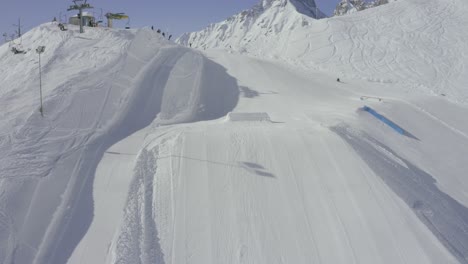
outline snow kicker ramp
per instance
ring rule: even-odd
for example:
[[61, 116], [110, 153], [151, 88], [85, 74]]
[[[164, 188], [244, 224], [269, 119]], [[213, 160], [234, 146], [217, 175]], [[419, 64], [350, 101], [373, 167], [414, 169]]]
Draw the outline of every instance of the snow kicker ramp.
[[[49, 41], [47, 50], [43, 57], [44, 103], [45, 118], [41, 118], [37, 111], [38, 96], [27, 92], [35, 89], [36, 76], [34, 67], [29, 62], [34, 54], [27, 54], [23, 57], [13, 56], [3, 45], [0, 50], [2, 59], [0, 74], [3, 81], [1, 99], [7, 102], [16, 101], [12, 105], [17, 111], [16, 125], [3, 115], [1, 131], [13, 131], [2, 136], [1, 144], [0, 175], [1, 200], [0, 209], [0, 263], [65, 263], [86, 232], [93, 218], [93, 183], [95, 170], [104, 153], [110, 146], [153, 122], [159, 116], [160, 123], [187, 122], [222, 117], [237, 104], [238, 92], [236, 81], [226, 73], [222, 67], [187, 49], [175, 47], [150, 30], [126, 31], [89, 28], [85, 34], [77, 34], [77, 28], [70, 27], [69, 31], [63, 33], [53, 24], [45, 24], [24, 35], [22, 45], [26, 47], [32, 46], [44, 37]], [[21, 74], [4, 68], [13, 64], [22, 69]], [[213, 78], [206, 76], [207, 72], [215, 74], [216, 85], [222, 84], [221, 89], [213, 83]], [[20, 87], [17, 80], [24, 80]], [[222, 93], [223, 98], [213, 97]]]

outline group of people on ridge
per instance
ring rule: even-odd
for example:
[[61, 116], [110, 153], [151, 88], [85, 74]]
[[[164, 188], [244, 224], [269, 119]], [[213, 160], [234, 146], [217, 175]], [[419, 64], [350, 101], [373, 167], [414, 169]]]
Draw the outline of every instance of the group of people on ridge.
[[[158, 28], [157, 33], [162, 34], [163, 38], [164, 37], [167, 35], [159, 29]], [[171, 40], [172, 36], [173, 35], [169, 35], [168, 38], [168, 40]], [[151, 29], [154, 30], [154, 26], [151, 26]]]

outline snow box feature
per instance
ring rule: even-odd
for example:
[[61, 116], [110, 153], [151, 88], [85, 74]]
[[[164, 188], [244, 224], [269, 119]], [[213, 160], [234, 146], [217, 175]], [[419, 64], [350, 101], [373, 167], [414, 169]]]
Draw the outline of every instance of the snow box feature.
[[267, 113], [263, 112], [257, 112], [247, 113], [249, 112], [244, 113], [236, 112], [238, 113], [230, 112], [227, 116], [227, 121], [271, 121], [269, 116]]
[[390, 127], [398, 133], [404, 136], [406, 136], [419, 141], [419, 138], [418, 138], [408, 131], [404, 129], [386, 117], [378, 113], [378, 112], [371, 108], [367, 106], [363, 106], [365, 107], [361, 108], [362, 110], [367, 112], [381, 121]]

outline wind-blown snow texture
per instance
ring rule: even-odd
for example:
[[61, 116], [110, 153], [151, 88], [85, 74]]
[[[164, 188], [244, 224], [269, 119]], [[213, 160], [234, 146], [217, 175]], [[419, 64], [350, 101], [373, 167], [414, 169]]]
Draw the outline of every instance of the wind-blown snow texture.
[[[123, 264], [176, 263], [454, 263], [468, 263], [468, 201], [466, 176], [468, 151], [467, 92], [463, 76], [467, 75], [466, 37], [468, 4], [460, 0], [404, 0], [340, 17], [316, 20], [311, 17], [318, 12], [313, 1], [266, 1], [202, 32], [186, 35], [179, 40], [183, 44], [192, 43], [193, 49], [171, 43], [150, 29], [130, 30], [87, 28], [83, 35], [73, 25], [64, 33], [51, 23], [38, 26], [11, 44], [28, 53], [13, 55], [7, 43], [0, 47], [0, 263], [119, 263]], [[38, 68], [35, 47], [46, 45], [42, 60], [44, 100], [44, 118], [39, 115]], [[369, 106], [406, 132], [400, 135], [361, 108]]]

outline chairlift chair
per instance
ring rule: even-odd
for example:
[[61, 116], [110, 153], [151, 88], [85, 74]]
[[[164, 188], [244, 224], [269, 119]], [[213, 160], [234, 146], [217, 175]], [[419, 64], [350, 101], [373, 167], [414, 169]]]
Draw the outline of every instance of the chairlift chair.
[[130, 19], [128, 16], [127, 21], [126, 25], [125, 28], [126, 29], [130, 29]]

